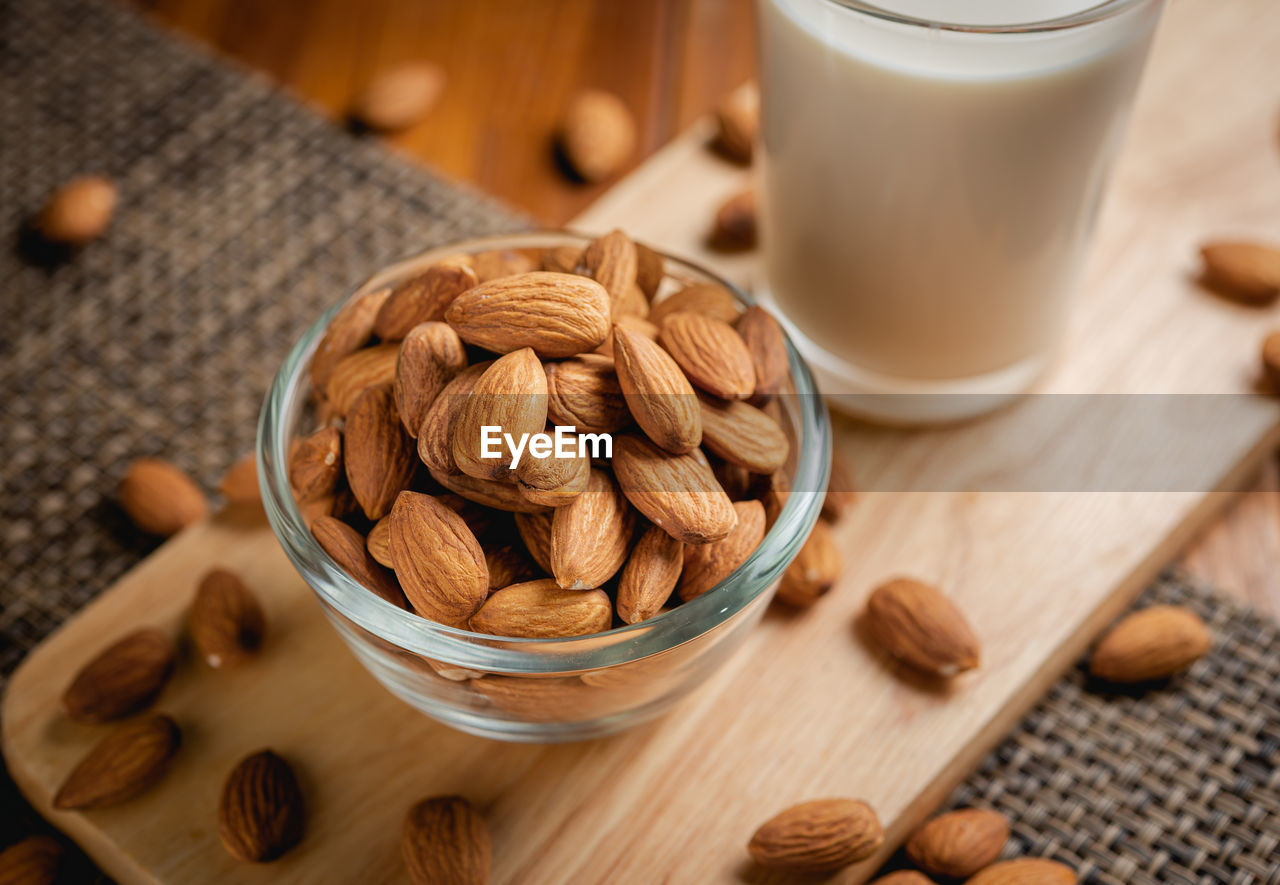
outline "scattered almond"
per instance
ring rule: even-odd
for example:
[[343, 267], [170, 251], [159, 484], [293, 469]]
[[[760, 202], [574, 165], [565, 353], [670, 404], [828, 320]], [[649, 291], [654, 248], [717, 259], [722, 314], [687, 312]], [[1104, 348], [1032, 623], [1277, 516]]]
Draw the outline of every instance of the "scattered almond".
[[470, 620], [469, 625], [472, 630], [501, 636], [535, 638], [558, 638], [585, 635], [608, 630], [612, 622], [612, 604], [607, 594], [597, 589], [567, 589], [560, 587], [554, 579], [542, 579], [509, 586], [492, 593]]
[[784, 572], [777, 589], [776, 598], [786, 604], [801, 608], [811, 606], [831, 588], [839, 577], [842, 567], [841, 556], [829, 526], [824, 520], [819, 519], [794, 559]]
[[180, 732], [175, 722], [165, 715], [151, 715], [124, 723], [93, 747], [67, 777], [53, 799], [53, 807], [60, 810], [83, 810], [118, 805], [143, 793], [161, 780], [180, 744]]
[[1272, 302], [1280, 292], [1280, 248], [1267, 243], [1238, 241], [1219, 241], [1206, 244], [1200, 250], [1204, 266], [1204, 279], [1213, 287], [1243, 302], [1251, 304], [1266, 304]]
[[265, 617], [258, 600], [238, 576], [226, 569], [214, 569], [203, 578], [197, 590], [188, 618], [192, 640], [210, 666], [216, 668], [226, 665], [235, 665], [256, 654], [262, 643], [265, 632]]
[[529, 347], [541, 358], [567, 357], [590, 351], [601, 344], [609, 334], [611, 309], [609, 292], [597, 282], [582, 276], [534, 271], [485, 282], [459, 295], [446, 311], [446, 320], [467, 343], [500, 353], [507, 353]]
[[656, 343], [616, 323], [614, 329], [615, 366], [619, 384], [630, 412], [646, 435], [665, 450], [677, 454], [691, 451], [700, 444], [702, 435], [700, 411], [691, 385], [676, 361]]
[[411, 881], [416, 885], [485, 885], [489, 880], [492, 850], [489, 831], [482, 817], [466, 799], [459, 796], [443, 796], [426, 799], [413, 806], [406, 816], [401, 833], [401, 853]]
[[758, 241], [758, 214], [756, 193], [754, 189], [747, 189], [732, 196], [723, 202], [715, 212], [713, 225], [708, 240], [712, 247], [721, 251], [740, 251], [755, 248]]
[[415, 61], [401, 64], [378, 73], [356, 96], [351, 111], [353, 117], [368, 128], [384, 132], [396, 132], [409, 128], [424, 118], [435, 105], [444, 88], [445, 74], [439, 66], [424, 61]]
[[766, 310], [758, 306], [751, 306], [745, 310], [737, 320], [735, 328], [751, 356], [755, 372], [755, 396], [768, 398], [784, 391], [789, 374], [789, 361], [785, 334], [777, 320]]
[[611, 578], [625, 563], [634, 525], [633, 513], [628, 502], [609, 473], [599, 469], [590, 469], [586, 488], [580, 495], [554, 511], [550, 544], [552, 573], [559, 585], [567, 589], [590, 589], [599, 587]]
[[177, 651], [168, 634], [157, 628], [141, 628], [130, 633], [103, 650], [80, 669], [62, 696], [62, 706], [69, 717], [80, 722], [100, 723], [122, 718], [142, 710], [154, 701], [172, 674]]
[[660, 327], [659, 342], [670, 354], [689, 380], [703, 390], [723, 399], [747, 399], [754, 393], [755, 375], [754, 362], [744, 342], [729, 324], [695, 312], [681, 311], [667, 315]]
[[720, 104], [715, 113], [717, 128], [714, 144], [724, 156], [743, 164], [750, 164], [759, 127], [759, 92], [754, 83], [750, 83], [729, 94]]
[[204, 492], [186, 473], [170, 462], [155, 458], [139, 458], [130, 465], [118, 488], [118, 499], [124, 511], [138, 528], [151, 534], [169, 536], [204, 518], [209, 513], [209, 502]]
[[72, 245], [83, 245], [103, 235], [111, 223], [119, 198], [117, 187], [110, 179], [100, 176], [82, 176], [70, 180], [55, 191], [39, 216], [38, 227], [42, 235], [50, 241]]
[[419, 614], [444, 624], [461, 625], [476, 613], [488, 595], [489, 586], [486, 562], [478, 541], [461, 516], [431, 496], [404, 490], [396, 500], [390, 518], [390, 550], [396, 573], [406, 597]]
[[261, 500], [258, 483], [256, 457], [254, 453], [248, 453], [240, 458], [224, 473], [219, 490], [231, 505], [249, 505], [260, 504]]
[[274, 861], [301, 841], [305, 826], [305, 814], [302, 794], [293, 770], [285, 760], [268, 749], [257, 752], [243, 759], [232, 769], [224, 783], [218, 807], [218, 829], [223, 846], [234, 858], [245, 862], [259, 863]]
[[967, 880], [966, 885], [1075, 885], [1077, 878], [1074, 870], [1063, 864], [1046, 859], [1028, 858], [1019, 858], [998, 863], [986, 868]]
[[54, 838], [42, 835], [34, 835], [7, 847], [0, 854], [0, 884], [5, 885], [53, 885], [58, 880], [63, 848]]
[[367, 390], [356, 399], [346, 420], [344, 439], [344, 466], [350, 489], [367, 517], [376, 520], [387, 514], [399, 491], [407, 486], [416, 466], [413, 456], [414, 448], [404, 429], [396, 409], [391, 385], [385, 384]]
[[962, 809], [938, 816], [917, 829], [906, 842], [906, 851], [913, 863], [930, 873], [943, 877], [966, 878], [997, 861], [1010, 833], [1008, 821], [998, 812], [980, 809]]
[[342, 458], [342, 434], [336, 427], [326, 426], [299, 441], [289, 455], [289, 477], [290, 483], [300, 501], [309, 501], [333, 494], [344, 473]]
[[867, 628], [872, 639], [893, 658], [923, 673], [945, 678], [979, 666], [979, 647], [976, 638], [960, 611], [935, 587], [910, 579], [894, 579], [876, 589], [868, 599], [865, 615]]
[[843, 799], [822, 799], [802, 803], [788, 808], [762, 825], [751, 838], [748, 849], [755, 862], [763, 867], [813, 873], [834, 871], [870, 857], [882, 845], [884, 838], [883, 829], [874, 811], [865, 802]]
[[635, 122], [629, 109], [616, 95], [600, 90], [587, 90], [578, 93], [570, 100], [560, 124], [559, 143], [563, 155], [579, 177], [589, 183], [599, 182], [614, 175], [624, 167], [634, 154], [637, 138]]
[[1095, 650], [1090, 662], [1090, 671], [1094, 676], [1114, 683], [1139, 683], [1169, 677], [1187, 668], [1212, 648], [1212, 636], [1201, 618], [1189, 609], [1171, 605], [1157, 605], [1135, 612], [1124, 618], [1106, 633]]
[[627, 624], [639, 623], [658, 614], [671, 596], [681, 575], [684, 558], [684, 544], [656, 525], [648, 527], [632, 550], [624, 567], [618, 584], [616, 605], [619, 618]]
[[401, 608], [409, 608], [408, 602], [396, 581], [370, 554], [360, 533], [339, 519], [322, 515], [312, 523], [311, 530], [318, 543], [335, 562], [356, 581], [384, 600]]

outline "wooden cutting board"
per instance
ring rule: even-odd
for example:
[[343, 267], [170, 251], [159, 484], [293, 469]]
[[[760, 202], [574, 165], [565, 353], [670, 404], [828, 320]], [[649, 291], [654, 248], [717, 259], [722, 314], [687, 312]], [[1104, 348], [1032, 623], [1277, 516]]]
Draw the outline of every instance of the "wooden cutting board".
[[[175, 537], [37, 648], [13, 677], [3, 708], [4, 749], [10, 772], [28, 798], [120, 882], [403, 882], [397, 844], [400, 817], [414, 799], [431, 793], [464, 792], [483, 808], [494, 833], [496, 882], [774, 882], [747, 862], [744, 842], [762, 819], [796, 800], [825, 795], [863, 796], [877, 808], [889, 832], [884, 851], [839, 879], [860, 882], [1010, 727], [1227, 497], [1210, 491], [991, 491], [991, 466], [978, 458], [972, 475], [948, 479], [948, 493], [867, 493], [837, 530], [848, 565], [843, 581], [821, 605], [797, 616], [771, 612], [726, 669], [664, 719], [611, 739], [559, 746], [508, 745], [459, 734], [416, 713], [384, 692], [348, 653], [261, 521], [227, 513]], [[1255, 351], [1275, 312], [1237, 307], [1200, 292], [1190, 279], [1196, 242], [1208, 234], [1252, 233], [1280, 240], [1280, 161], [1275, 132], [1280, 100], [1280, 6], [1270, 0], [1180, 0], [1169, 8], [1106, 210], [1064, 360], [1043, 388], [1052, 393], [1221, 393], [1248, 390], [1255, 379]], [[87, 814], [54, 813], [49, 798], [69, 768], [101, 731], [71, 723], [57, 712], [57, 698], [74, 670], [106, 642], [141, 621], [178, 626], [199, 575], [215, 564], [238, 570], [265, 598], [272, 632], [262, 657], [237, 671], [215, 672], [186, 660], [158, 705], [184, 723], [184, 747], [164, 784], [119, 809]], [[744, 174], [705, 151], [706, 127], [695, 129], [650, 160], [577, 221], [584, 230], [623, 226], [639, 238], [700, 259], [749, 284], [755, 258], [708, 256], [700, 246], [713, 206], [743, 183]], [[969, 615], [983, 642], [984, 666], [944, 693], [929, 692], [897, 677], [855, 638], [852, 622], [867, 592], [881, 579], [904, 571], [939, 582]], [[267, 745], [297, 761], [310, 809], [309, 833], [298, 850], [266, 868], [239, 866], [219, 848], [213, 815], [221, 780], [236, 758]], [[1184, 488], [1234, 489], [1278, 441], [1276, 404], [1206, 396], [1166, 446], [1197, 465]], [[893, 435], [837, 420], [838, 441], [870, 487], [900, 489], [936, 465], [984, 449], [1002, 419], [939, 432]], [[1053, 430], [1072, 431], [1069, 410]], [[1106, 422], [1087, 433], [1106, 438]]]

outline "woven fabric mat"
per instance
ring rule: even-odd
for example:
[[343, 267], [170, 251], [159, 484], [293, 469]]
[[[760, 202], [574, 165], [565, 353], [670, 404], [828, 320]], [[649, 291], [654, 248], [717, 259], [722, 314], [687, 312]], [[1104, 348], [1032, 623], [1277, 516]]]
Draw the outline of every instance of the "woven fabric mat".
[[[495, 203], [335, 128], [261, 81], [153, 28], [122, 8], [87, 0], [0, 0], [0, 225], [8, 239], [0, 249], [6, 296], [0, 318], [0, 389], [5, 390], [0, 449], [0, 683], [27, 650], [149, 552], [156, 542], [133, 531], [112, 502], [112, 492], [128, 461], [144, 453], [171, 457], [213, 490], [225, 467], [251, 447], [261, 396], [286, 349], [321, 310], [380, 264], [451, 238], [525, 227], [528, 222]], [[1148, 599], [1189, 603], [1210, 621], [1220, 641], [1213, 654], [1169, 687], [1134, 696], [1105, 694], [1074, 671], [956, 793], [952, 802], [999, 807], [1015, 822], [1009, 853], [1059, 856], [1096, 883], [1280, 883], [1280, 639], [1275, 625], [1171, 576], [1149, 590]], [[110, 175], [121, 186], [122, 204], [107, 237], [73, 254], [50, 250], [27, 232], [26, 224], [56, 184], [87, 170]], [[0, 788], [1, 847], [39, 826], [5, 778]]]

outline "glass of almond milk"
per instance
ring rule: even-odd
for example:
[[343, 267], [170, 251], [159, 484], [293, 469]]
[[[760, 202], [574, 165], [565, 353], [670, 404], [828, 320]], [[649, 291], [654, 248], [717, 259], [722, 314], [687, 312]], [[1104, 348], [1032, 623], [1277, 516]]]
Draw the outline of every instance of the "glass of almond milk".
[[874, 419], [910, 423], [960, 419], [984, 412], [1030, 387], [1045, 369], [1065, 328], [1067, 308], [1163, 0], [758, 0], [761, 33], [762, 151], [762, 217], [768, 300], [773, 302], [835, 403]]

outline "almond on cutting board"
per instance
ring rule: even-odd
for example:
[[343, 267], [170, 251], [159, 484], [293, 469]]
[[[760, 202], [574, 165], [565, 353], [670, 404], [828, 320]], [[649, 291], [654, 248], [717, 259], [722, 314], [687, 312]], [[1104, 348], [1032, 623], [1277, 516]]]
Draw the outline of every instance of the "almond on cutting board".
[[163, 715], [150, 715], [124, 723], [93, 747], [70, 773], [54, 796], [53, 807], [62, 810], [82, 810], [114, 806], [134, 798], [152, 787], [162, 779], [180, 743], [180, 731], [173, 719]]
[[1280, 293], [1280, 247], [1267, 243], [1234, 240], [1209, 242], [1200, 248], [1205, 281], [1215, 289], [1244, 303], [1261, 305], [1273, 302]]
[[122, 718], [142, 710], [155, 700], [172, 674], [176, 657], [176, 647], [167, 633], [159, 628], [148, 627], [136, 630], [108, 646], [80, 669], [62, 696], [62, 707], [69, 717], [79, 722], [100, 723]]
[[445, 73], [439, 66], [425, 61], [410, 61], [378, 72], [355, 97], [350, 112], [352, 117], [370, 129], [383, 132], [396, 132], [409, 128], [424, 118], [435, 105], [444, 89]]
[[760, 100], [758, 87], [753, 83], [749, 83], [731, 93], [720, 102], [715, 111], [716, 131], [714, 145], [725, 157], [745, 165], [751, 162], [760, 122]]
[[1064, 864], [1047, 859], [1033, 858], [1018, 858], [997, 863], [982, 870], [967, 880], [965, 885], [1075, 885], [1077, 878], [1075, 871]]
[[225, 472], [220, 483], [219, 489], [230, 505], [245, 505], [260, 504], [261, 500], [258, 483], [256, 455], [251, 452], [236, 460]]
[[234, 767], [225, 780], [218, 806], [218, 830], [223, 846], [234, 858], [245, 862], [260, 863], [274, 861], [301, 841], [305, 827], [305, 812], [302, 794], [295, 774], [288, 762], [270, 750], [266, 749], [247, 756]]
[[906, 578], [892, 580], [880, 586], [869, 597], [865, 611], [865, 623], [870, 637], [894, 659], [922, 673], [945, 678], [979, 666], [979, 646], [971, 628], [956, 606], [934, 586]]
[[997, 861], [1010, 833], [1008, 821], [998, 812], [982, 809], [968, 808], [946, 813], [932, 819], [916, 830], [907, 840], [906, 851], [913, 863], [928, 872], [940, 876], [956, 878], [966, 878]]
[[188, 625], [192, 640], [210, 667], [235, 666], [256, 654], [262, 645], [266, 629], [265, 615], [256, 597], [235, 573], [219, 568], [211, 571], [201, 580], [188, 615]]
[[809, 873], [831, 872], [868, 858], [883, 844], [884, 834], [879, 820], [872, 808], [864, 802], [845, 799], [820, 799], [806, 802], [790, 807], [763, 824], [752, 837], [748, 847], [751, 857], [762, 867]]
[[564, 589], [553, 579], [542, 579], [509, 586], [493, 593], [470, 619], [469, 626], [474, 631], [502, 636], [533, 638], [564, 638], [600, 632], [609, 629], [612, 622], [612, 604], [607, 594], [597, 589]]
[[758, 241], [758, 213], [756, 193], [754, 189], [748, 189], [733, 195], [724, 201], [716, 210], [708, 240], [709, 245], [715, 249], [726, 252], [742, 251], [755, 248]]
[[1137, 683], [1166, 678], [1184, 670], [1210, 650], [1213, 642], [1212, 635], [1200, 617], [1187, 608], [1170, 605], [1156, 605], [1133, 613], [1122, 619], [1105, 634], [1095, 650], [1089, 664], [1090, 671], [1094, 676], [1114, 683]]
[[406, 815], [401, 831], [401, 852], [410, 880], [416, 885], [485, 885], [489, 880], [492, 850], [490, 833], [482, 816], [465, 798], [458, 796], [440, 796], [422, 800], [413, 806]]
[[560, 122], [558, 136], [561, 152], [576, 174], [583, 180], [590, 183], [600, 182], [620, 172], [634, 154], [637, 141], [636, 124], [630, 111], [618, 96], [608, 92], [593, 89], [581, 91], [571, 98]]
[[50, 241], [70, 245], [83, 245], [103, 235], [109, 226], [117, 208], [119, 195], [116, 185], [107, 177], [87, 175], [72, 179], [57, 189], [51, 196], [37, 219], [37, 226], [41, 234]]
[[182, 470], [170, 462], [157, 458], [144, 457], [135, 460], [128, 468], [118, 487], [118, 500], [125, 513], [138, 528], [147, 533], [163, 536], [169, 536], [204, 518], [209, 512], [209, 501], [203, 490]]

